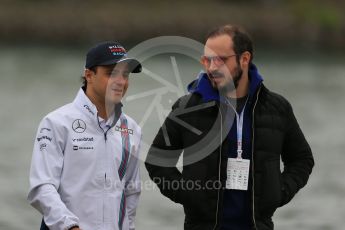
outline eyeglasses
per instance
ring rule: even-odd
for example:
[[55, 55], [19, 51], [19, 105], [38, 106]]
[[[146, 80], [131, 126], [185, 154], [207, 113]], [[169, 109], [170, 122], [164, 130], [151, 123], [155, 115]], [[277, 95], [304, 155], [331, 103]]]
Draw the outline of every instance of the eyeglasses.
[[207, 56], [203, 55], [201, 58], [201, 64], [205, 66], [205, 67], [209, 67], [212, 61], [213, 61], [214, 65], [218, 67], [220, 67], [222, 65], [231, 57], [237, 56], [237, 54], [233, 54], [235, 55], [223, 56]]

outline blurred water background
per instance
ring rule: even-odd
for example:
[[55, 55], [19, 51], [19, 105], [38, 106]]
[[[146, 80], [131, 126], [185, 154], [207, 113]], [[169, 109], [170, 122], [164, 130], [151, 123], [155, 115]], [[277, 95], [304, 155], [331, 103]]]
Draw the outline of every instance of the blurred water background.
[[[28, 176], [35, 133], [39, 122], [47, 113], [73, 100], [80, 85], [86, 49], [97, 41], [118, 39], [129, 48], [148, 38], [164, 35], [186, 36], [201, 41], [204, 35], [212, 26], [227, 23], [241, 24], [253, 35], [257, 50], [254, 60], [268, 88], [285, 96], [292, 104], [297, 118], [313, 150], [316, 166], [308, 184], [290, 203], [277, 211], [274, 217], [276, 229], [283, 230], [342, 230], [345, 225], [345, 156], [344, 101], [345, 89], [344, 14], [340, 13], [343, 5], [340, 1], [329, 1], [326, 6], [317, 1], [290, 1], [250, 1], [246, 4], [238, 4], [234, 1], [206, 1], [183, 3], [178, 1], [174, 7], [167, 3], [159, 5], [157, 1], [150, 1], [148, 5], [131, 1], [123, 6], [107, 0], [101, 6], [93, 1], [85, 5], [80, 1], [47, 4], [43, 1], [3, 1], [0, 10], [0, 100], [1, 105], [0, 162], [0, 230], [39, 229], [41, 215], [27, 204], [26, 198], [28, 189]], [[142, 163], [142, 178], [145, 185], [137, 213], [137, 230], [183, 229], [183, 209], [160, 194], [156, 187], [149, 183], [148, 175]], [[170, 60], [165, 56], [157, 56], [146, 63], [150, 70], [173, 84], [177, 83]], [[201, 69], [198, 63], [189, 57], [175, 55], [182, 82], [185, 87]], [[160, 86], [151, 77], [139, 76], [130, 79], [129, 96]], [[139, 122], [152, 97], [127, 102], [124, 110]], [[149, 144], [159, 126], [153, 114], [143, 128], [145, 141]], [[178, 95], [165, 95], [163, 106], [168, 110]]]

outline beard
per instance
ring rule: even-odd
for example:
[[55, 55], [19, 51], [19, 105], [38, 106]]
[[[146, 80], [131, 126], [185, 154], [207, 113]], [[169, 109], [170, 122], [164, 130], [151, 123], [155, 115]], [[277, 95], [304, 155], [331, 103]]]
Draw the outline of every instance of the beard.
[[243, 71], [240, 67], [238, 64], [232, 75], [230, 73], [230, 79], [224, 86], [220, 86], [211, 79], [220, 77], [226, 79], [225, 74], [222, 73], [218, 71], [215, 71], [208, 73], [208, 75], [211, 80], [211, 81], [213, 88], [217, 89], [221, 94], [225, 94], [228, 92], [230, 92], [236, 90], [239, 84], [239, 82], [242, 77]]

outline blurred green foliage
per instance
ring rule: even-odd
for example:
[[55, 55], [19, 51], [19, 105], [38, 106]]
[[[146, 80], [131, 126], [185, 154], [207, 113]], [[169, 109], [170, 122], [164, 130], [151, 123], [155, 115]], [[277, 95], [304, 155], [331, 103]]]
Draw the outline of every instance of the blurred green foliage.
[[288, 46], [292, 44], [297, 44], [314, 47], [345, 48], [345, 22], [344, 17], [345, 1], [335, 0], [322, 1], [318, 0], [250, 0], [246, 1], [224, 0], [197, 0], [184, 1], [180, 0], [172, 1], [150, 0], [145, 1], [129, 0], [125, 1], [105, 0], [101, 1], [91, 0], [61, 0], [57, 1], [41, 0], [2, 0], [0, 11], [0, 42], [20, 43], [24, 42], [56, 44], [81, 44], [103, 40], [114, 39], [134, 44], [152, 37], [167, 35], [185, 36], [202, 41], [207, 31], [213, 27], [228, 23], [241, 25], [251, 33], [256, 42], [272, 46]]
[[295, 15], [301, 19], [301, 20], [319, 25], [322, 27], [326, 27], [334, 29], [340, 29], [344, 20], [344, 15], [342, 11], [344, 11], [344, 5], [335, 4], [329, 1], [325, 1], [303, 0], [291, 0], [291, 7]]

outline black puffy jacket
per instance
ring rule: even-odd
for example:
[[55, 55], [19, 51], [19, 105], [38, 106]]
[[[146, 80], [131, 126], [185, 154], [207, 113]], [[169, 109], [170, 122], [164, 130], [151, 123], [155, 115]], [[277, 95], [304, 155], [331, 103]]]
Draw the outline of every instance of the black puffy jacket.
[[[175, 104], [172, 111], [159, 131], [149, 151], [145, 164], [151, 178], [158, 186], [163, 194], [175, 202], [183, 205], [186, 217], [185, 216], [184, 230], [205, 230], [218, 229], [222, 216], [222, 202], [226, 179], [227, 155], [227, 143], [224, 138], [230, 130], [226, 128], [227, 106], [219, 102], [205, 103], [199, 94], [193, 93], [180, 98]], [[299, 126], [288, 101], [281, 96], [270, 91], [262, 84], [251, 102], [253, 110], [252, 132], [251, 187], [251, 199], [253, 215], [253, 229], [260, 230], [273, 230], [272, 216], [277, 208], [289, 202], [299, 190], [306, 184], [313, 167], [314, 162], [311, 150]], [[181, 173], [175, 165], [183, 151], [184, 166]], [[280, 159], [284, 163], [284, 169], [280, 168]]]

